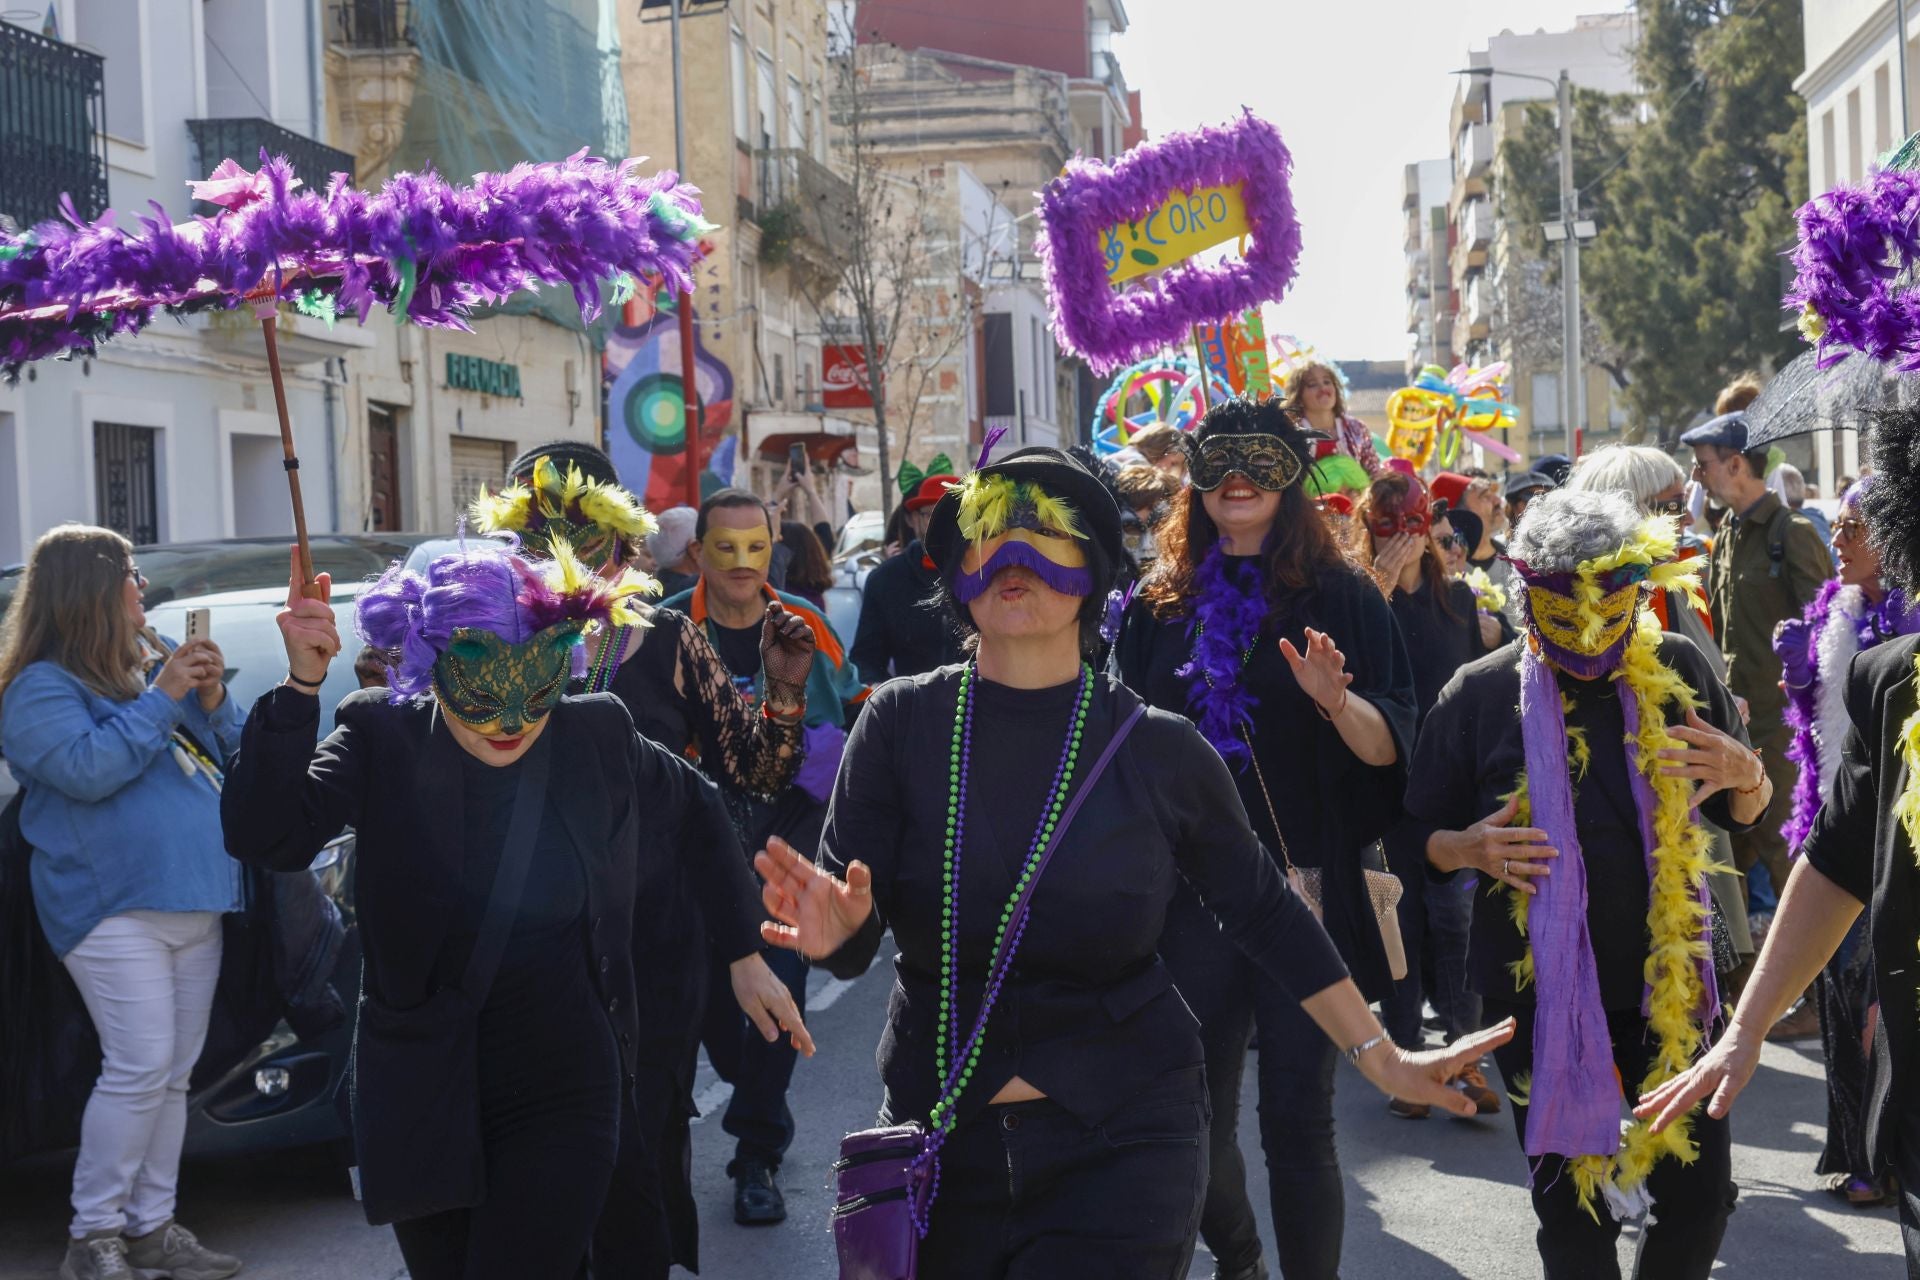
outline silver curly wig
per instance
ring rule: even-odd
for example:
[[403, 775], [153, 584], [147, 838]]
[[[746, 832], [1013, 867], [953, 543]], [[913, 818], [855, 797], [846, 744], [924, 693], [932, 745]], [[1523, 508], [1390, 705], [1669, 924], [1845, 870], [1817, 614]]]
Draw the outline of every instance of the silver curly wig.
[[1525, 563], [1533, 574], [1572, 572], [1583, 562], [1614, 551], [1635, 534], [1645, 517], [1633, 499], [1618, 490], [1598, 492], [1559, 488], [1531, 501], [1507, 548], [1510, 558]]

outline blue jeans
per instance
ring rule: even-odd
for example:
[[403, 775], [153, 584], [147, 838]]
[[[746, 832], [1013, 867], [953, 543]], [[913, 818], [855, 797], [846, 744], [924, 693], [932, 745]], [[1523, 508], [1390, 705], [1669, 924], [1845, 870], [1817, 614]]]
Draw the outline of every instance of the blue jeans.
[[[795, 1134], [795, 1120], [785, 1098], [798, 1054], [786, 1034], [769, 1044], [731, 998], [730, 976], [723, 965], [714, 981], [714, 995], [709, 1004], [705, 1042], [711, 1064], [722, 1079], [734, 1086], [722, 1123], [723, 1131], [736, 1139], [735, 1161], [728, 1168], [731, 1176], [741, 1161], [759, 1161], [777, 1170]], [[761, 950], [764, 960], [791, 992], [798, 1010], [804, 1018], [808, 966], [795, 952], [772, 947]]]

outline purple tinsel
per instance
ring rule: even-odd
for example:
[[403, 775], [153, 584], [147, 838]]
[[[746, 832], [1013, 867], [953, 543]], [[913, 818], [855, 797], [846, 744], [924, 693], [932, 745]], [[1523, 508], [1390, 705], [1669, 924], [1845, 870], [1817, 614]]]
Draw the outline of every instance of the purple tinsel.
[[99, 340], [143, 329], [157, 311], [236, 307], [246, 300], [331, 298], [339, 312], [364, 321], [375, 304], [398, 307], [417, 325], [462, 328], [472, 307], [497, 302], [532, 284], [568, 285], [588, 321], [600, 312], [599, 283], [621, 276], [658, 276], [676, 290], [688, 288], [704, 224], [697, 192], [668, 170], [643, 178], [633, 174], [636, 159], [610, 165], [581, 151], [565, 160], [476, 175], [471, 186], [454, 186], [433, 172], [397, 174], [373, 195], [351, 187], [336, 174], [324, 194], [302, 189], [286, 159], [265, 157], [257, 176], [225, 163], [198, 193], [228, 206], [214, 216], [175, 225], [157, 202], [134, 234], [117, 228], [112, 214], [88, 225], [63, 201], [67, 224], [51, 221], [0, 242], [0, 366], [12, 377], [25, 362], [49, 356], [93, 353]]
[[1215, 542], [1195, 569], [1194, 640], [1191, 659], [1175, 672], [1189, 682], [1189, 707], [1197, 712], [1195, 725], [1228, 764], [1243, 768], [1251, 755], [1241, 727], [1250, 725], [1258, 700], [1243, 682], [1244, 656], [1256, 641], [1269, 608], [1256, 575], [1244, 564], [1230, 567], [1221, 543]]
[[1069, 567], [1055, 563], [1029, 542], [1015, 540], [1003, 543], [977, 572], [957, 574], [951, 590], [957, 603], [965, 605], [985, 593], [995, 575], [1006, 569], [1020, 567], [1030, 571], [1051, 589], [1065, 595], [1083, 597], [1091, 593], [1093, 586], [1091, 570], [1085, 566]]
[[[1787, 662], [1793, 659], [1781, 642], [1804, 643], [1809, 650], [1802, 664], [1813, 677], [1801, 685], [1787, 679], [1785, 718], [1793, 732], [1787, 751], [1788, 759], [1798, 768], [1788, 818], [1780, 831], [1791, 853], [1797, 855], [1821, 807], [1821, 745], [1817, 736], [1822, 685], [1826, 679], [1843, 677], [1845, 673], [1820, 671], [1821, 640], [1829, 624], [1842, 583], [1837, 578], [1826, 581], [1805, 611], [1803, 628], [1784, 628], [1776, 640], [1776, 650]], [[1894, 637], [1920, 631], [1920, 606], [1911, 605], [1898, 588], [1888, 591], [1877, 605], [1872, 605], [1854, 622], [1859, 652]], [[1827, 750], [1839, 750], [1839, 743], [1830, 743]]]
[[[1038, 242], [1053, 310], [1053, 327], [1062, 344], [1105, 375], [1166, 345], [1184, 344], [1194, 324], [1215, 323], [1283, 295], [1293, 279], [1302, 241], [1289, 186], [1292, 159], [1276, 128], [1248, 112], [1232, 124], [1172, 135], [1135, 148], [1110, 164], [1076, 158], [1041, 194], [1042, 234]], [[1117, 291], [1109, 284], [1101, 240], [1105, 229], [1144, 218], [1171, 195], [1205, 186], [1240, 185], [1249, 228], [1249, 244], [1244, 259], [1208, 264], [1192, 259]]]
[[1819, 367], [1826, 367], [1844, 358], [1849, 350], [1862, 352], [1905, 373], [1920, 369], [1920, 295], [1899, 280], [1920, 254], [1920, 173], [1899, 169], [1877, 171], [1864, 187], [1835, 189], [1804, 204], [1796, 214], [1801, 236], [1792, 256], [1797, 276], [1782, 303], [1790, 310], [1811, 309], [1823, 327], [1817, 342]]

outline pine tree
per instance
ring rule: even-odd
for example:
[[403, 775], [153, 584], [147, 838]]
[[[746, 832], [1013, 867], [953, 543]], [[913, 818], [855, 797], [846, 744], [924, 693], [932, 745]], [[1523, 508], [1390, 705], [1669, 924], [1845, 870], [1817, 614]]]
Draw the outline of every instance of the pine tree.
[[[1669, 441], [1711, 404], [1719, 388], [1742, 371], [1776, 369], [1801, 348], [1781, 308], [1784, 254], [1794, 239], [1793, 211], [1808, 191], [1805, 104], [1791, 86], [1803, 63], [1801, 0], [1641, 0], [1636, 70], [1644, 93], [1643, 122], [1630, 127], [1608, 126], [1605, 103], [1593, 94], [1576, 109], [1576, 182], [1585, 188], [1581, 211], [1595, 216], [1600, 232], [1582, 251], [1581, 284], [1584, 305], [1625, 360], [1633, 435]], [[1557, 206], [1551, 112], [1534, 112], [1509, 156], [1520, 206], [1550, 216]], [[1593, 149], [1609, 130], [1624, 148], [1624, 159], [1609, 171]]]

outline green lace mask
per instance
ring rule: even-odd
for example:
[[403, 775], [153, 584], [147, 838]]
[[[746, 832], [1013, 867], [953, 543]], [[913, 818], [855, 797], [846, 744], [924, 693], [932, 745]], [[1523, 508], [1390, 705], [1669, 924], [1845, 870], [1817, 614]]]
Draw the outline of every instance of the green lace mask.
[[433, 688], [445, 713], [473, 728], [497, 725], [502, 736], [516, 736], [546, 716], [565, 693], [571, 670], [572, 650], [583, 632], [584, 623], [569, 621], [550, 626], [521, 643], [509, 643], [488, 630], [473, 628], [457, 628], [433, 667]]

